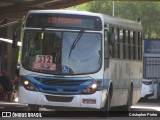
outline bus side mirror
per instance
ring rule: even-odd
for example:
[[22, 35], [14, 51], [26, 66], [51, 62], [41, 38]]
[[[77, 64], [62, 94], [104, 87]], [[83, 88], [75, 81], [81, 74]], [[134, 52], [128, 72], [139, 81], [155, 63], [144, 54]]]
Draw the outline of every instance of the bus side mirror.
[[115, 43], [115, 33], [111, 32], [109, 32], [109, 44], [112, 45]]
[[17, 48], [18, 39], [17, 35], [14, 35], [13, 38], [12, 44], [12, 48]]

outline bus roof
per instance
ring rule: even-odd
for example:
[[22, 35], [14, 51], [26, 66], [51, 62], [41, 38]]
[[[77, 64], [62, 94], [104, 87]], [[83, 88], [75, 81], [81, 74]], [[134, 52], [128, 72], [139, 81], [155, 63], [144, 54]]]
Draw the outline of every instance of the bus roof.
[[104, 21], [105, 24], [109, 24], [118, 28], [119, 27], [125, 29], [133, 30], [138, 31], [142, 31], [142, 27], [141, 23], [135, 21], [124, 19], [113, 17], [111, 16], [98, 13], [94, 13], [86, 11], [70, 10], [66, 10], [60, 9], [62, 10], [31, 10], [27, 13], [29, 14], [34, 13], [52, 13], [67, 14], [71, 14], [82, 15], [97, 16], [104, 20]]
[[105, 24], [110, 24], [118, 28], [119, 27], [125, 29], [133, 30], [138, 31], [142, 31], [142, 27], [141, 23], [135, 21], [124, 19], [114, 17], [106, 15], [103, 15], [104, 17]]
[[66, 14], [71, 14], [84, 15], [97, 16], [102, 16], [98, 13], [94, 13], [86, 11], [70, 10], [66, 10], [60, 9], [62, 10], [30, 10], [28, 13], [28, 14], [33, 13], [53, 13]]

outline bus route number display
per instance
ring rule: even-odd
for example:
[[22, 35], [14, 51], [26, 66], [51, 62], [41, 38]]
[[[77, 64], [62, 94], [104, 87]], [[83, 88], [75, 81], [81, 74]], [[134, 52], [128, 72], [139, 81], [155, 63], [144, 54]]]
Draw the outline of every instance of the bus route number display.
[[36, 62], [41, 63], [52, 63], [52, 56], [48, 55], [36, 55]]

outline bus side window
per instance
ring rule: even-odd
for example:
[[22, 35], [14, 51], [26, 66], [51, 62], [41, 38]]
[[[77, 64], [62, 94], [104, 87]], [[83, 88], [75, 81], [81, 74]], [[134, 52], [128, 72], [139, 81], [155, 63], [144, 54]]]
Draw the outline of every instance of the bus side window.
[[108, 37], [108, 32], [109, 31], [105, 30], [104, 35], [104, 60], [105, 68], [109, 67], [109, 55], [110, 57], [109, 48], [109, 44], [108, 40], [109, 36]]
[[104, 47], [104, 52], [105, 58], [109, 58], [109, 47], [108, 36], [108, 32], [109, 31], [105, 30], [104, 37], [105, 42]]
[[107, 40], [108, 42], [108, 47], [107, 45], [108, 51], [108, 58], [114, 58], [115, 56], [114, 49], [115, 51], [115, 33], [111, 31], [110, 30], [107, 34], [106, 38], [109, 40]]

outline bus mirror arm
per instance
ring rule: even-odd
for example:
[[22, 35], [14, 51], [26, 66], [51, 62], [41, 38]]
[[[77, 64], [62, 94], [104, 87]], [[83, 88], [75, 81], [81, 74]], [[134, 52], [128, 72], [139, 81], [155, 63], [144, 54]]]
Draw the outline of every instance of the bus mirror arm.
[[18, 27], [17, 27], [13, 36], [12, 44], [12, 48], [17, 48], [18, 44], [17, 46], [18, 40], [18, 35], [17, 35], [19, 30], [21, 29]]
[[18, 37], [15, 33], [13, 36], [12, 47], [13, 48], [17, 48]]

